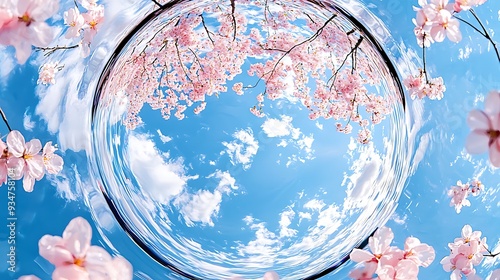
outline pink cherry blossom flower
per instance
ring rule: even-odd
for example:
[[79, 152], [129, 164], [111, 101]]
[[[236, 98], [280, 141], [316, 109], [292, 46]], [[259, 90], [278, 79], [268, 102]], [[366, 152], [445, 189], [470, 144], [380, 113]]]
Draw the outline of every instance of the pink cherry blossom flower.
[[269, 271], [265, 273], [263, 277], [263, 280], [279, 280], [279, 275], [274, 271]]
[[454, 11], [457, 12], [457, 13], [462, 11], [462, 10], [466, 11], [473, 7], [474, 6], [476, 6], [484, 4], [487, 1], [485, 0], [455, 0], [454, 6]]
[[55, 61], [51, 63], [46, 63], [41, 66], [39, 72], [39, 78], [37, 82], [37, 83], [41, 83], [44, 85], [51, 84], [55, 84], [56, 80], [55, 79], [55, 75], [59, 70], [58, 65]]
[[92, 233], [90, 224], [84, 218], [77, 217], [70, 222], [64, 231], [62, 237], [49, 235], [43, 236], [39, 242], [39, 254], [55, 266], [52, 276], [53, 280], [74, 279], [80, 279], [84, 280], [93, 279], [127, 280], [132, 279], [132, 269], [130, 263], [121, 257], [113, 259], [103, 248], [90, 245]]
[[9, 155], [7, 145], [0, 138], [0, 185], [1, 185], [7, 182], [7, 179], [9, 175], [9, 168], [7, 164], [8, 158], [9, 160]]
[[386, 265], [381, 267], [377, 272], [380, 280], [417, 280], [419, 270], [417, 265], [413, 261], [407, 260], [400, 260], [396, 266]]
[[491, 91], [485, 100], [485, 111], [477, 110], [473, 110], [468, 114], [467, 123], [472, 130], [468, 137], [467, 136], [465, 147], [468, 153], [473, 154], [478, 154], [483, 153], [489, 150], [489, 158], [492, 165], [496, 167], [500, 167], [500, 92], [496, 91]]
[[97, 32], [100, 26], [104, 20], [104, 6], [100, 5], [99, 5], [92, 9], [90, 10], [86, 13], [82, 14], [86, 27], [85, 25], [84, 34], [84, 39], [85, 41], [90, 43], [93, 39]]
[[72, 38], [80, 36], [80, 32], [82, 28], [85, 23], [85, 21], [83, 17], [80, 13], [78, 9], [76, 7], [68, 10], [69, 11], [64, 12], [64, 23], [69, 27], [66, 32], [65, 37], [69, 39], [70, 38]]
[[7, 45], [12, 45], [16, 50], [16, 56], [19, 63], [24, 64], [30, 55], [32, 45], [40, 47], [45, 47], [50, 43], [54, 36], [53, 30], [45, 21], [54, 15], [58, 9], [58, 0], [25, 0], [21, 1], [16, 1], [17, 5], [13, 10], [13, 17], [18, 19], [5, 22], [0, 30], [0, 44]]
[[441, 9], [437, 14], [433, 22], [432, 29], [431, 27], [430, 33], [433, 40], [437, 42], [441, 42], [447, 37], [451, 41], [456, 43], [462, 40], [462, 36], [459, 27], [459, 21], [451, 16], [453, 15], [449, 11], [445, 9]]
[[64, 162], [61, 156], [53, 153], [58, 149], [54, 146], [53, 146], [51, 141], [50, 141], [45, 144], [45, 145], [42, 152], [42, 156], [45, 169], [49, 174], [56, 174], [60, 172], [62, 170]]
[[484, 186], [481, 181], [475, 179], [469, 184], [471, 185], [470, 192], [473, 196], [477, 196], [484, 190]]
[[23, 178], [23, 188], [28, 192], [33, 191], [34, 181], [39, 180], [44, 176], [44, 171], [43, 158], [39, 153], [42, 147], [40, 141], [37, 139], [33, 139], [26, 143], [24, 138], [19, 131], [14, 130], [9, 133], [7, 137], [7, 145], [11, 156], [8, 161], [8, 165], [12, 168], [13, 173], [12, 179], [16, 180], [22, 178]]
[[452, 186], [452, 187], [448, 192], [448, 196], [451, 197], [450, 206], [454, 206], [457, 213], [460, 213], [463, 206], [471, 206], [470, 202], [467, 198], [469, 193], [469, 186], [468, 184], [464, 184], [460, 181], [457, 181], [457, 182], [456, 186]]
[[424, 243], [421, 243], [419, 239], [414, 237], [408, 237], [405, 242], [404, 247], [404, 258], [412, 261], [418, 266], [428, 267], [435, 259], [435, 253], [434, 248]]
[[373, 262], [368, 262], [370, 263], [365, 263], [364, 266], [357, 268], [349, 272], [349, 277], [355, 280], [372, 280], [377, 279], [373, 277], [377, 269], [377, 264]]
[[393, 251], [390, 245], [394, 237], [391, 229], [387, 227], [380, 227], [369, 239], [368, 245], [371, 252], [355, 248], [350, 254], [350, 259], [355, 262], [362, 263], [368, 263], [372, 262], [377, 263], [385, 256], [388, 257], [392, 257], [391, 253]]

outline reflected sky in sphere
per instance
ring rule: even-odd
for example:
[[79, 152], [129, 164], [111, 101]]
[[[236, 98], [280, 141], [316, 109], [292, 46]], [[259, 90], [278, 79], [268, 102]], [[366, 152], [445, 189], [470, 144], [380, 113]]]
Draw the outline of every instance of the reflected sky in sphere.
[[[105, 190], [120, 216], [143, 245], [151, 247], [154, 254], [183, 272], [201, 278], [228, 278], [235, 275], [255, 279], [270, 269], [287, 278], [308, 277], [321, 272], [337, 263], [389, 217], [409, 172], [409, 165], [401, 160], [410, 156], [402, 144], [409, 130], [398, 84], [390, 70], [369, 37], [332, 6], [326, 9], [310, 4], [271, 3], [267, 8], [249, 4], [236, 6], [237, 32], [233, 32], [229, 2], [178, 4], [140, 27], [108, 65], [100, 79], [92, 132], [95, 155], [90, 162], [95, 162]], [[320, 99], [323, 87], [334, 89], [341, 97], [329, 100], [327, 110], [347, 110], [373, 121], [371, 142], [362, 144], [351, 134], [337, 132], [336, 122], [357, 125], [351, 116], [310, 118], [311, 112], [321, 114]], [[368, 84], [353, 94], [351, 103], [358, 106], [342, 109], [343, 95], [351, 94], [343, 83], [355, 70]], [[387, 119], [375, 122], [376, 115], [362, 111], [379, 96], [388, 103]], [[312, 55], [332, 60], [324, 66], [322, 61], [312, 63], [312, 72], [302, 70]], [[276, 51], [281, 39], [289, 37], [298, 43], [280, 46], [287, 51]], [[300, 92], [307, 86], [315, 94], [312, 102], [307, 92]], [[227, 55], [241, 44], [249, 44], [247, 51], [243, 48]], [[288, 15], [280, 26], [273, 27], [280, 17]], [[227, 65], [208, 75], [218, 63]], [[239, 83], [243, 84], [242, 93], [234, 87]], [[254, 70], [269, 64], [268, 70]], [[199, 86], [203, 88], [202, 97], [198, 96]], [[257, 117], [250, 111], [258, 107]], [[177, 35], [180, 29], [187, 38]], [[259, 100], [259, 92], [265, 96]]]
[[[430, 268], [420, 270], [420, 279], [444, 279], [449, 277], [438, 261], [447, 254], [447, 243], [459, 235], [463, 223], [468, 223], [488, 237], [490, 247], [495, 248], [500, 230], [490, 222], [498, 217], [497, 171], [489, 166], [486, 156], [467, 156], [463, 148], [468, 129], [465, 122], [466, 113], [473, 108], [482, 107], [483, 95], [499, 86], [497, 65], [492, 51], [485, 40], [463, 26], [464, 40], [458, 44], [447, 42], [433, 45], [428, 51], [428, 67], [434, 75], [444, 77], [447, 89], [442, 101], [413, 101], [406, 97], [404, 109], [397, 93], [397, 85], [390, 82], [368, 87], [369, 91], [393, 100], [391, 113], [379, 124], [371, 126], [372, 138], [368, 145], [356, 141], [359, 125], [354, 125], [352, 134], [337, 133], [336, 120], [321, 118], [310, 120], [310, 111], [299, 98], [287, 93], [274, 99], [264, 98], [261, 119], [249, 111], [260, 106], [256, 96], [266, 90], [264, 82], [240, 95], [234, 93], [233, 84], [253, 85], [258, 78], [247, 74], [250, 65], [276, 58], [263, 55], [245, 59], [241, 67], [242, 73], [224, 82], [228, 89], [205, 97], [206, 108], [197, 114], [193, 111], [201, 101], [185, 109], [182, 121], [175, 117], [172, 109], [170, 119], [164, 120], [161, 110], [155, 110], [146, 102], [138, 113], [142, 121], [132, 128], [126, 123], [130, 99], [138, 92], [127, 88], [118, 90], [117, 79], [135, 82], [126, 63], [159, 26], [178, 15], [199, 7], [200, 3], [174, 6], [169, 14], [162, 14], [127, 42], [110, 68], [105, 67], [117, 45], [155, 8], [149, 1], [103, 1], [106, 8], [106, 21], [97, 36], [90, 58], [82, 60], [76, 52], [56, 53], [48, 58], [65, 65], [53, 87], [36, 86], [37, 67], [45, 59], [40, 52], [25, 66], [13, 67], [11, 48], [1, 50], [2, 59], [0, 100], [12, 126], [25, 131], [28, 139], [34, 137], [58, 143], [66, 162], [64, 173], [38, 181], [32, 194], [18, 192], [19, 215], [24, 218], [19, 224], [19, 271], [13, 277], [33, 273], [48, 280], [53, 267], [38, 255], [37, 242], [44, 233], [59, 235], [69, 220], [79, 215], [94, 221], [93, 242], [127, 258], [134, 265], [135, 279], [184, 279], [158, 263], [136, 245], [115, 219], [120, 217], [131, 232], [158, 257], [186, 273], [204, 279], [226, 279], [235, 275], [257, 280], [268, 270], [275, 270], [286, 279], [297, 279], [317, 273], [337, 263], [376, 228], [387, 221], [396, 234], [395, 244], [401, 247], [406, 237], [412, 235], [436, 248], [436, 259]], [[389, 1], [336, 2], [362, 22], [387, 51], [401, 78], [416, 71], [421, 54], [412, 32], [413, 4]], [[446, 189], [458, 180], [465, 181], [480, 176], [487, 190], [458, 216], [449, 205]], [[360, 52], [368, 55], [383, 80], [392, 80], [373, 44], [364, 44]], [[488, 5], [477, 9], [492, 30], [498, 30], [498, 3], [489, 0]], [[240, 34], [249, 34], [251, 26], [258, 29], [263, 17], [262, 8], [239, 4], [237, 8], [247, 9], [248, 29]], [[349, 263], [323, 279], [345, 279], [353, 264]], [[305, 38], [315, 33], [303, 24], [307, 19], [302, 17], [295, 32]], [[217, 26], [215, 13], [207, 13], [207, 28], [216, 34]], [[482, 275], [498, 265], [493, 259], [484, 263], [477, 271]], [[323, 8], [318, 16], [323, 22], [329, 18], [329, 8]], [[339, 16], [334, 24], [352, 26], [347, 19]], [[297, 5], [296, 10], [318, 13], [311, 7]], [[0, 275], [12, 278], [2, 261]], [[72, 0], [61, 4], [61, 12], [73, 6]], [[221, 10], [230, 11], [229, 1], [221, 1]], [[0, 248], [6, 248], [5, 236], [0, 235]], [[290, 88], [297, 76], [287, 76]], [[327, 71], [320, 79], [327, 80], [333, 73]], [[314, 89], [316, 77], [306, 84]], [[104, 70], [109, 70], [107, 80], [102, 79]], [[185, 63], [187, 69], [198, 62]], [[117, 212], [110, 211], [110, 201]], [[270, 12], [278, 13], [274, 5]], [[361, 108], [365, 118], [370, 116]]]

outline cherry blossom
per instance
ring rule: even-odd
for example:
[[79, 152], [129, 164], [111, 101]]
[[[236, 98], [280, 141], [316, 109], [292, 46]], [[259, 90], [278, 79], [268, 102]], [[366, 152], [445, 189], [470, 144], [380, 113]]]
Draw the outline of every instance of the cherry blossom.
[[469, 194], [469, 184], [462, 184], [462, 182], [458, 180], [456, 186], [452, 186], [450, 190], [448, 192], [448, 196], [451, 197], [450, 206], [454, 206], [457, 213], [460, 213], [463, 206], [471, 206], [470, 202], [467, 198]]
[[[194, 106], [194, 114], [202, 114], [211, 96], [218, 96], [229, 91], [239, 95], [256, 93], [257, 103], [249, 109], [250, 113], [258, 117], [266, 116], [266, 102], [291, 97], [296, 98], [309, 112], [310, 119], [325, 118], [334, 120], [342, 125], [341, 133], [352, 133], [358, 126], [358, 141], [365, 144], [370, 141], [373, 126], [380, 123], [392, 112], [394, 103], [399, 101], [373, 92], [373, 87], [381, 85], [381, 74], [369, 62], [372, 56], [367, 48], [367, 40], [359, 30], [344, 27], [334, 23], [337, 15], [333, 13], [327, 21], [313, 14], [306, 14], [290, 6], [286, 13], [269, 13], [266, 19], [257, 23], [260, 28], [249, 28], [247, 14], [243, 12], [247, 2], [237, 2], [234, 11], [227, 6], [220, 5], [210, 27], [206, 25], [206, 17], [214, 13], [210, 8], [200, 8], [169, 21], [150, 38], [144, 38], [148, 43], [137, 47], [126, 60], [118, 63], [125, 68], [112, 73], [109, 79], [114, 88], [110, 92], [125, 94], [129, 103], [127, 114], [123, 122], [126, 127], [133, 129], [142, 123], [140, 113], [145, 103], [160, 111], [164, 119], [176, 118], [183, 119], [189, 116], [185, 111]], [[239, 76], [245, 63], [249, 63], [244, 83]], [[295, 32], [299, 29], [294, 23], [299, 20], [305, 22], [304, 32]], [[264, 33], [260, 30], [276, 30], [270, 33]], [[111, 100], [114, 96], [104, 97]], [[246, 1], [253, 4], [258, 2]]]
[[8, 134], [6, 143], [0, 140], [0, 148], [1, 152], [0, 159], [0, 185], [6, 183], [8, 178], [15, 180], [23, 179], [23, 186], [25, 191], [29, 192], [33, 191], [34, 181], [42, 179], [46, 172], [50, 174], [56, 174], [61, 171], [64, 163], [63, 158], [54, 153], [57, 149], [50, 141], [46, 143], [41, 154], [40, 153], [42, 148], [40, 140], [33, 139], [26, 143], [24, 137], [18, 130], [13, 130]]
[[279, 280], [279, 275], [274, 271], [269, 271], [265, 273], [263, 277], [263, 280]]
[[440, 77], [429, 79], [426, 74], [425, 69], [419, 69], [419, 74], [414, 76], [410, 75], [403, 80], [405, 87], [409, 92], [412, 99], [416, 98], [421, 99], [427, 97], [432, 100], [439, 100], [443, 98], [443, 94], [446, 90], [444, 83], [442, 78]]
[[65, 12], [64, 13], [64, 23], [69, 27], [66, 32], [65, 37], [69, 39], [70, 38], [72, 38], [80, 36], [80, 34], [81, 30], [85, 23], [85, 21], [83, 17], [80, 13], [78, 9], [74, 7]]
[[492, 165], [496, 167], [500, 167], [500, 107], [500, 91], [491, 91], [485, 99], [485, 111], [477, 110], [473, 110], [468, 114], [467, 123], [472, 131], [467, 138], [466, 141], [465, 147], [468, 153], [473, 154], [480, 154], [489, 151], [489, 158]]
[[53, 153], [57, 150], [57, 147], [53, 146], [51, 141], [50, 141], [45, 144], [45, 145], [43, 149], [42, 156], [45, 169], [49, 174], [56, 174], [60, 172], [62, 170], [63, 166], [63, 158], [58, 155]]
[[47, 46], [52, 40], [54, 36], [53, 30], [45, 21], [53, 16], [58, 10], [58, 0], [26, 0], [24, 1], [16, 1], [17, 3], [14, 7], [10, 7], [12, 16], [11, 18], [6, 20], [4, 14], [3, 24], [0, 29], [0, 44], [5, 45], [12, 45], [16, 50], [16, 56], [19, 63], [23, 65], [30, 56], [32, 46], [43, 47]]
[[36, 139], [33, 139], [26, 143], [22, 134], [18, 131], [11, 131], [7, 137], [7, 143], [8, 149], [12, 156], [8, 160], [9, 167], [13, 168], [13, 174], [12, 179], [16, 180], [22, 178], [23, 178], [23, 186], [26, 192], [32, 192], [35, 180], [40, 180], [44, 175], [44, 171], [43, 158], [39, 153], [42, 148], [40, 140]]
[[[349, 276], [353, 279], [364, 280], [372, 279], [389, 280], [395, 279], [406, 280], [416, 279], [419, 271], [419, 266], [426, 267], [430, 265], [434, 260], [435, 256], [435, 252], [433, 248], [414, 237], [406, 238], [404, 250], [398, 248], [390, 245], [394, 237], [391, 229], [386, 227], [381, 227], [369, 238], [368, 245], [371, 252], [359, 249], [355, 249], [351, 252], [350, 257], [352, 261], [365, 265], [350, 272]], [[375, 273], [378, 278], [373, 278]]]
[[7, 183], [7, 179], [9, 175], [9, 168], [7, 163], [9, 156], [7, 145], [0, 138], [0, 153], [1, 151], [0, 160], [0, 185]]
[[52, 84], [56, 84], [55, 75], [59, 70], [59, 65], [55, 62], [51, 62], [53, 63], [46, 63], [41, 66], [39, 72], [39, 78], [37, 82], [38, 83], [42, 83], [43, 85]]
[[450, 254], [442, 259], [440, 263], [442, 264], [444, 271], [451, 272], [450, 279], [460, 280], [464, 275], [468, 279], [481, 279], [476, 275], [476, 271], [474, 267], [480, 264], [484, 257], [484, 253], [492, 254], [488, 251], [488, 247], [486, 243], [486, 238], [481, 239], [481, 231], [472, 231], [472, 227], [469, 225], [465, 225], [462, 229], [461, 237], [455, 239], [453, 243], [449, 243], [448, 246], [450, 249]]
[[52, 274], [52, 279], [58, 280], [69, 279], [99, 279], [122, 280], [132, 279], [132, 268], [129, 262], [123, 258], [119, 257], [112, 258], [105, 250], [100, 247], [90, 245], [92, 233], [90, 224], [84, 218], [78, 217], [70, 221], [63, 233], [62, 237], [49, 235], [44, 235], [39, 242], [39, 254], [46, 259], [56, 267]]
[[439, 11], [434, 20], [431, 28], [430, 33], [434, 41], [438, 42], [442, 42], [446, 37], [451, 41], [455, 43], [461, 41], [462, 37], [460, 30], [460, 25], [458, 19], [452, 18], [452, 14], [447, 10], [443, 9]]

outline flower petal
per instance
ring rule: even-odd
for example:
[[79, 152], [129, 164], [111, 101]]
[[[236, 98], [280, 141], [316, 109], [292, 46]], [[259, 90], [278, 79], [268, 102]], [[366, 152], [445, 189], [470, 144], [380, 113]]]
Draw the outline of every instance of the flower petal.
[[30, 174], [25, 174], [24, 178], [23, 179], [23, 187], [26, 192], [32, 192], [34, 188], [35, 178], [29, 175]]
[[18, 180], [22, 178], [24, 173], [25, 164], [25, 160], [23, 158], [11, 157], [7, 160], [8, 175], [11, 179], [16, 180]]
[[471, 130], [487, 130], [491, 128], [491, 124], [490, 119], [486, 113], [480, 110], [473, 110], [471, 111], [470, 111], [467, 117], [467, 123]]
[[68, 265], [56, 267], [52, 275], [52, 280], [90, 280], [90, 278], [88, 272], [83, 268], [77, 265], [72, 264], [74, 265]]
[[496, 167], [500, 167], [500, 151], [498, 147], [498, 145], [492, 145], [489, 150], [489, 158], [492, 165]]
[[19, 131], [15, 130], [13, 130], [8, 134], [7, 139], [7, 145], [9, 149], [9, 151], [14, 157], [18, 157], [18, 158], [23, 156], [25, 149], [25, 140], [23, 136]]
[[30, 176], [38, 180], [40, 180], [44, 175], [44, 164], [43, 159], [41, 155], [36, 155], [34, 156], [28, 160], [26, 160], [26, 173]]
[[39, 241], [38, 246], [39, 244], [39, 254], [57, 267], [65, 264], [73, 262], [73, 257], [69, 251], [62, 247], [63, 242], [62, 238], [58, 236], [44, 235]]
[[488, 115], [492, 115], [500, 113], [500, 92], [496, 91], [491, 91], [486, 97], [484, 102], [485, 106], [485, 111]]
[[42, 148], [42, 146], [40, 140], [36, 139], [33, 139], [26, 143], [25, 148], [25, 154], [31, 155], [35, 155], [39, 153]]
[[479, 154], [484, 153], [488, 150], [489, 144], [489, 136], [483, 131], [477, 130], [475, 130], [470, 133], [466, 139], [465, 147], [468, 153], [473, 154]]
[[374, 255], [368, 251], [355, 248], [350, 254], [350, 259], [353, 261], [358, 263], [367, 262], [371, 261], [374, 257]]
[[63, 238], [65, 247], [72, 253], [74, 257], [84, 259], [88, 249], [89, 249], [92, 235], [91, 225], [82, 217], [77, 217], [70, 221], [70, 222], [64, 231], [62, 237]]

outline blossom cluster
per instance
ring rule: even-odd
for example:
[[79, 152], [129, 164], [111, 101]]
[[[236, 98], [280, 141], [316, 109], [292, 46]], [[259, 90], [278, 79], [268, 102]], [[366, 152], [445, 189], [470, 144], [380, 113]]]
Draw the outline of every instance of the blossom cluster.
[[49, 26], [45, 21], [52, 17], [58, 10], [59, 6], [59, 0], [6, 0], [0, 2], [0, 45], [12, 45], [16, 50], [16, 56], [19, 64], [24, 64], [31, 54], [32, 46], [43, 47], [47, 46], [53, 39], [55, 34], [53, 27]]
[[[408, 237], [405, 242], [403, 250], [390, 245], [394, 237], [392, 230], [387, 227], [380, 227], [369, 239], [368, 244], [370, 251], [358, 249], [354, 249], [350, 255], [352, 261], [363, 264], [363, 266], [355, 269], [350, 272], [349, 277], [356, 280], [369, 280], [374, 279], [384, 280], [401, 279], [410, 280], [417, 279], [420, 266], [427, 267], [435, 260], [435, 252], [433, 248], [414, 237]], [[373, 277], [376, 273], [377, 277]]]
[[449, 243], [448, 246], [450, 250], [450, 255], [443, 258], [440, 263], [442, 264], [445, 271], [452, 273], [450, 279], [462, 279], [462, 275], [470, 279], [480, 279], [476, 274], [474, 267], [480, 264], [484, 257], [483, 254], [489, 252], [485, 237], [481, 239], [481, 231], [472, 231], [471, 225], [466, 225], [462, 228], [461, 237], [455, 239], [453, 243]]
[[[52, 276], [53, 280], [77, 279], [84, 280], [95, 280], [99, 279], [114, 280], [131, 280], [133, 275], [132, 265], [127, 260], [120, 256], [113, 257], [105, 250], [98, 246], [91, 246], [92, 229], [89, 223], [83, 217], [77, 217], [70, 221], [61, 236], [44, 235], [39, 241], [39, 254], [55, 266]], [[33, 275], [27, 275], [19, 278], [19, 280], [41, 280]]]
[[[125, 93], [128, 101], [127, 115], [123, 123], [131, 130], [142, 123], [139, 113], [146, 102], [155, 110], [160, 110], [163, 118], [168, 119], [175, 117], [180, 120], [184, 118], [186, 109], [195, 105], [194, 113], [199, 114], [206, 108], [208, 97], [226, 92], [230, 89], [239, 95], [256, 92], [257, 104], [250, 108], [250, 112], [259, 117], [265, 117], [265, 101], [292, 98], [299, 101], [309, 112], [310, 120], [319, 118], [332, 119], [338, 122], [337, 130], [346, 134], [353, 131], [352, 125], [359, 125], [358, 142], [369, 143], [371, 136], [371, 129], [392, 112], [394, 100], [373, 90], [377, 86], [381, 86], [382, 73], [373, 65], [371, 51], [362, 33], [354, 29], [335, 24], [336, 14], [326, 21], [313, 14], [306, 14], [290, 5], [280, 6], [280, 11], [268, 14], [266, 20], [258, 21], [258, 26], [252, 24], [245, 11], [247, 4], [262, 8], [264, 14], [269, 11], [258, 1], [242, 1], [235, 4], [235, 9], [220, 4], [215, 12], [212, 7], [200, 8], [174, 18], [146, 35], [151, 37], [136, 39], [148, 43], [136, 46], [127, 60], [116, 62], [123, 68], [113, 72], [109, 80], [109, 92], [117, 95]], [[247, 73], [246, 85], [237, 79], [245, 63], [250, 63]], [[213, 18], [213, 13], [217, 15], [210, 26], [206, 26], [206, 18]], [[302, 27], [296, 25], [297, 20], [306, 22]], [[110, 101], [116, 96], [108, 96]]]
[[467, 197], [470, 195], [474, 196], [478, 196], [483, 189], [484, 189], [484, 185], [479, 180], [475, 179], [469, 183], [463, 184], [460, 180], [456, 182], [456, 186], [452, 186], [448, 191], [448, 196], [451, 198], [450, 205], [451, 206], [455, 207], [456, 212], [460, 214], [462, 206], [471, 206], [470, 202]]
[[25, 191], [29, 192], [33, 191], [35, 180], [41, 180], [46, 173], [53, 174], [59, 173], [62, 169], [64, 163], [62, 158], [55, 153], [57, 149], [51, 142], [47, 142], [42, 149], [41, 141], [37, 139], [33, 139], [25, 143], [25, 138], [19, 131], [13, 130], [7, 136], [6, 143], [0, 139], [0, 185], [6, 183], [8, 179], [16, 180], [23, 179], [23, 187]]
[[79, 6], [74, 7], [64, 12], [63, 16], [65, 25], [68, 27], [64, 36], [68, 39], [75, 38], [80, 38], [79, 46], [81, 51], [81, 57], [87, 57], [90, 53], [90, 46], [101, 25], [104, 20], [104, 6], [96, 3], [99, 0], [79, 0], [80, 4], [86, 11], [82, 13]]
[[55, 76], [57, 72], [59, 72], [62, 67], [63, 66], [59, 66], [56, 62], [50, 62], [42, 65], [39, 70], [39, 78], [37, 82], [38, 83], [40, 83], [44, 85], [50, 84], [54, 84], [56, 83]]
[[471, 7], [480, 5], [485, 3], [487, 0], [457, 0], [454, 2], [450, 2], [447, 0], [430, 0], [429, 4], [427, 0], [418, 0], [420, 7], [413, 7], [416, 12], [416, 18], [412, 20], [416, 26], [414, 29], [418, 44], [423, 47], [429, 47], [434, 42], [442, 42], [446, 37], [453, 42], [459, 42], [462, 38], [460, 30], [460, 23], [458, 19], [454, 18], [454, 14], [471, 9]]
[[446, 90], [446, 88], [441, 77], [429, 79], [426, 73], [423, 69], [419, 69], [419, 74], [411, 77], [411, 75], [404, 79], [403, 84], [404, 82], [405, 87], [409, 92], [412, 99], [418, 98], [422, 99], [427, 96], [429, 99], [434, 100], [434, 99], [439, 100], [443, 98], [443, 94]]
[[480, 154], [488, 151], [491, 164], [496, 167], [500, 167], [500, 91], [492, 91], [485, 97], [485, 107], [484, 111], [478, 109], [470, 111], [467, 117], [467, 124], [472, 130], [466, 140], [465, 147], [468, 153], [473, 154]]

